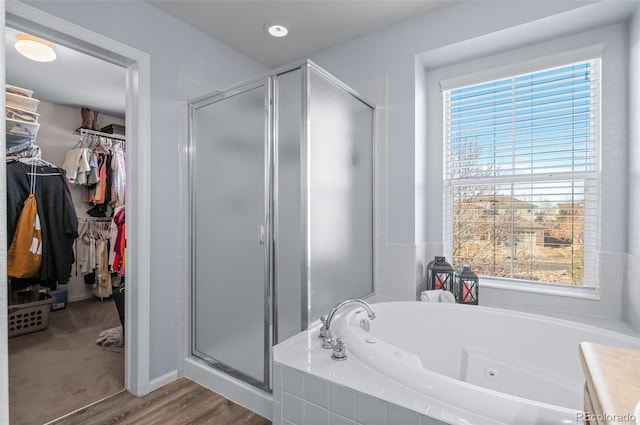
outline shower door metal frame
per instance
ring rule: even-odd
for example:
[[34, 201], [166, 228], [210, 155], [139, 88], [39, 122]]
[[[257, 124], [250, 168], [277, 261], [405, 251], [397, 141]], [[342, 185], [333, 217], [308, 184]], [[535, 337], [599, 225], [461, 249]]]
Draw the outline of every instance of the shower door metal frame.
[[[348, 86], [310, 60], [304, 60], [235, 84], [221, 91], [202, 96], [189, 102], [189, 150], [188, 155], [190, 238], [190, 266], [189, 270], [190, 302], [190, 355], [194, 355], [216, 369], [269, 393], [272, 391], [271, 374], [272, 346], [278, 342], [277, 291], [277, 269], [276, 265], [278, 225], [278, 129], [277, 124], [278, 76], [300, 69], [301, 73], [301, 104], [303, 108], [301, 112], [300, 132], [301, 202], [300, 206], [301, 224], [303, 230], [301, 276], [302, 282], [301, 295], [300, 330], [303, 331], [309, 328], [311, 305], [310, 295], [311, 277], [309, 272], [310, 262], [308, 224], [309, 205], [308, 169], [310, 134], [309, 110], [310, 72], [315, 72], [331, 83], [371, 108], [373, 112], [372, 127], [372, 211], [375, 211], [376, 194], [375, 184], [376, 144], [376, 107]], [[195, 267], [195, 258], [194, 251], [196, 234], [194, 230], [195, 203], [193, 190], [195, 186], [193, 167], [197, 155], [193, 122], [195, 109], [214, 103], [255, 88], [261, 85], [265, 86], [265, 225], [265, 290], [264, 382], [258, 383], [255, 379], [229, 367], [203, 354], [195, 352], [195, 279], [193, 271]], [[374, 254], [376, 242], [375, 233], [375, 212], [372, 217], [372, 272], [371, 293], [366, 295], [374, 294], [375, 284]]]
[[[189, 102], [189, 138], [188, 173], [189, 177], [190, 257], [189, 279], [191, 312], [190, 317], [190, 354], [202, 360], [212, 367], [259, 389], [271, 393], [271, 368], [273, 332], [273, 321], [274, 317], [272, 305], [274, 281], [274, 266], [273, 209], [273, 136], [272, 131], [273, 83], [271, 78], [258, 78], [251, 81], [239, 84], [223, 91], [211, 93]], [[197, 235], [195, 228], [195, 220], [196, 202], [194, 194], [197, 183], [194, 178], [195, 160], [198, 154], [196, 140], [197, 135], [194, 126], [196, 110], [257, 88], [264, 86], [265, 99], [264, 140], [264, 235], [257, 235], [264, 243], [264, 254], [265, 258], [264, 269], [264, 379], [260, 381], [205, 354], [196, 350], [196, 326], [195, 321], [196, 279], [193, 272], [196, 266], [195, 246]]]

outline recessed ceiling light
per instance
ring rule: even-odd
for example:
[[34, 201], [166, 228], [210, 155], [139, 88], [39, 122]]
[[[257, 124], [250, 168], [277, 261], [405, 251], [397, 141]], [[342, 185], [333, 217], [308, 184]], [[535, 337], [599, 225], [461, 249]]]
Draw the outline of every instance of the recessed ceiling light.
[[16, 41], [15, 46], [16, 50], [24, 56], [32, 60], [39, 62], [50, 62], [56, 59], [55, 45], [50, 42], [28, 34], [21, 33], [16, 35]]
[[265, 31], [271, 36], [279, 38], [284, 37], [289, 33], [289, 29], [284, 22], [272, 21], [265, 24], [264, 27]]

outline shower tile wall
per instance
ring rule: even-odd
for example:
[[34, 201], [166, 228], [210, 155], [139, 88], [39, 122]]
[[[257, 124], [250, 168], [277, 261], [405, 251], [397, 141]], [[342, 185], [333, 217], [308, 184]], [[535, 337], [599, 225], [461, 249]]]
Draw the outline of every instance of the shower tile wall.
[[[375, 233], [374, 274], [375, 280], [374, 285], [376, 296], [400, 299], [414, 299], [416, 279], [416, 247], [412, 244], [388, 243], [387, 218], [387, 156], [386, 137], [377, 137], [376, 144], [375, 191]], [[380, 123], [385, 121], [379, 117], [386, 114], [378, 108], [376, 120], [380, 127]], [[378, 128], [377, 135], [386, 134], [386, 130]]]
[[397, 243], [389, 241], [387, 221], [388, 173], [388, 75], [381, 75], [365, 81], [353, 83], [352, 87], [376, 105], [375, 186], [375, 246], [374, 271], [375, 281], [374, 286], [377, 299], [417, 300], [424, 285], [424, 278], [427, 264], [437, 255], [442, 255], [443, 247], [442, 243]]
[[[638, 258], [624, 254], [602, 252], [600, 256], [600, 300], [593, 300], [571, 297], [524, 292], [481, 286], [479, 295], [480, 305], [527, 312], [566, 319], [607, 328], [626, 333], [640, 332], [640, 262]], [[428, 264], [434, 257], [443, 253], [443, 245], [438, 243], [422, 243], [415, 246], [383, 243], [378, 247], [376, 255], [376, 295], [403, 300], [415, 300], [426, 287], [426, 269]], [[409, 276], [409, 267], [413, 267], [413, 276]], [[412, 254], [414, 263], [410, 262]], [[627, 324], [621, 323], [622, 318]]]
[[430, 261], [431, 261], [437, 256], [444, 256], [444, 245], [441, 243], [428, 243], [420, 243], [416, 245], [416, 254], [415, 299], [420, 299], [420, 293], [426, 289], [427, 277], [427, 267]]
[[[177, 301], [177, 372], [178, 376], [184, 376], [184, 362], [189, 354], [188, 343], [189, 310], [188, 306], [189, 294], [189, 266], [188, 262], [189, 254], [189, 196], [188, 149], [188, 137], [185, 133], [178, 146], [178, 214], [179, 222], [177, 228], [178, 257], [177, 262]], [[179, 105], [179, 119], [184, 121], [184, 128], [187, 128], [188, 112], [186, 101]]]
[[[178, 177], [178, 212], [179, 222], [177, 228], [178, 257], [177, 262], [177, 347], [177, 370], [178, 376], [184, 376], [184, 361], [188, 354], [188, 344], [187, 331], [189, 324], [188, 310], [189, 290], [189, 267], [188, 260], [189, 249], [188, 245], [189, 237], [188, 205], [189, 193], [188, 154], [188, 148], [186, 142], [178, 146], [178, 156], [179, 160]], [[186, 105], [184, 105], [185, 113], [186, 115]]]
[[376, 295], [381, 296], [405, 300], [414, 299], [416, 282], [415, 247], [407, 244], [392, 244], [380, 243], [377, 248], [375, 266], [375, 281]]
[[376, 106], [375, 175], [374, 179], [375, 189], [375, 219], [374, 290], [378, 299], [398, 299], [402, 300], [415, 299], [417, 277], [416, 248], [413, 243], [397, 243], [389, 242], [388, 237], [387, 221], [388, 169], [387, 165], [388, 153], [388, 78], [385, 74], [368, 80], [355, 83], [351, 86]]

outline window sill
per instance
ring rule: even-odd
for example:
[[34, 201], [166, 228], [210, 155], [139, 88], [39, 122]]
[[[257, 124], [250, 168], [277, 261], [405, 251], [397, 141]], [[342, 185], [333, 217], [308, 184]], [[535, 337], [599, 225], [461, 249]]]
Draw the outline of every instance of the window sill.
[[531, 293], [556, 296], [594, 300], [600, 300], [599, 288], [594, 287], [585, 287], [567, 286], [567, 287], [556, 285], [540, 283], [523, 283], [515, 281], [504, 280], [484, 277], [480, 277], [479, 282], [480, 287], [496, 289]]

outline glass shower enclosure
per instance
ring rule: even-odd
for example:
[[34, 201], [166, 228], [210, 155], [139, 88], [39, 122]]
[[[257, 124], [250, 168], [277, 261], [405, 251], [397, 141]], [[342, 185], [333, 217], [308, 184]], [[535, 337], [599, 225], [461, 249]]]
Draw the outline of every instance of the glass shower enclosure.
[[190, 102], [190, 151], [189, 158], [191, 297], [191, 354], [214, 368], [267, 392], [271, 391], [270, 372], [272, 346], [301, 331], [345, 298], [360, 298], [373, 293], [374, 169], [374, 108], [345, 85], [309, 60]]

